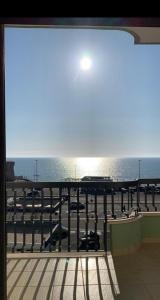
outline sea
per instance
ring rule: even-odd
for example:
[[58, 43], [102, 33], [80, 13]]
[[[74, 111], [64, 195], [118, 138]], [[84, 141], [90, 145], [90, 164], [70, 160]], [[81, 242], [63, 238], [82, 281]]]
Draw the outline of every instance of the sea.
[[16, 176], [23, 176], [23, 177], [33, 181], [48, 182], [57, 181], [78, 180], [85, 176], [109, 176], [115, 181], [121, 181], [134, 180], [140, 178], [160, 178], [160, 157], [156, 157], [124, 158], [102, 157], [51, 157], [53, 158], [40, 157], [19, 158], [7, 158], [8, 161], [11, 160], [15, 162], [15, 166], [14, 168]]

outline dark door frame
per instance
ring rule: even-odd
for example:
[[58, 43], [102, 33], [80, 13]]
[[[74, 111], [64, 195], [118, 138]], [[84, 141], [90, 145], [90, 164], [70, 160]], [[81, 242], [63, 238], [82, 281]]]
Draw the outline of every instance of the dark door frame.
[[5, 26], [12, 27], [54, 27], [58, 26], [68, 28], [66, 27], [72, 28], [70, 27], [94, 28], [99, 27], [99, 29], [109, 26], [117, 27], [126, 26], [155, 27], [160, 27], [160, 18], [150, 18], [152, 17], [144, 18], [127, 18], [117, 17], [113, 18], [109, 17], [104, 18], [79, 18], [75, 17], [71, 18], [56, 18], [50, 18], [52, 17], [44, 18], [34, 17], [28, 18], [20, 18], [15, 17], [9, 18], [4, 18], [0, 17], [0, 143], [1, 147], [0, 152], [0, 269], [1, 273], [0, 288], [0, 300], [7, 300], [7, 290], [6, 267], [6, 230], [5, 226], [6, 210], [5, 185], [6, 158], [6, 145], [5, 122], [5, 81], [4, 40], [4, 30]]

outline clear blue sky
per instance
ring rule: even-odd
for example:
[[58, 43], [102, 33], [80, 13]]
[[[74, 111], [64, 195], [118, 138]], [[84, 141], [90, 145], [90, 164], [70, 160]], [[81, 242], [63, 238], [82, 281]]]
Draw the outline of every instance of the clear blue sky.
[[[5, 56], [6, 78], [6, 117], [7, 157], [71, 156], [160, 156], [160, 140], [159, 136], [160, 126], [160, 45], [134, 45], [134, 38], [126, 32], [112, 30], [70, 29], [26, 29], [6, 28], [5, 33]], [[80, 70], [80, 59], [87, 54], [92, 60], [92, 68], [87, 72]]]

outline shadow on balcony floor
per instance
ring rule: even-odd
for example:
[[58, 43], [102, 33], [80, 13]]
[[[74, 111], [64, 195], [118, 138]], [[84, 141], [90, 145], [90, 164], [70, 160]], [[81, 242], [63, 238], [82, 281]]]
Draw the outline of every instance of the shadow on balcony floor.
[[100, 254], [89, 254], [73, 253], [69, 254], [63, 253], [44, 253], [8, 254], [7, 265], [7, 287], [8, 299], [16, 300], [20, 299], [33, 300], [31, 299], [54, 300], [62, 299], [67, 300], [74, 299], [79, 300], [83, 299], [108, 300], [114, 299], [121, 300], [147, 300], [151, 299], [155, 300], [159, 299], [160, 291], [160, 244], [152, 244], [148, 245], [143, 245], [140, 250], [133, 254], [113, 257], [111, 254], [106, 255]]

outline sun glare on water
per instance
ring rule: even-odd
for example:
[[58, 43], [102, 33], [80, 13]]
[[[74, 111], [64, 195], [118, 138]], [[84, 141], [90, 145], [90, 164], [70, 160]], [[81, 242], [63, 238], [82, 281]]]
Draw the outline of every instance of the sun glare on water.
[[101, 162], [101, 158], [87, 157], [78, 157], [80, 158], [76, 158], [75, 165], [76, 163], [77, 169], [78, 169], [81, 176], [88, 175], [96, 175], [98, 172]]

